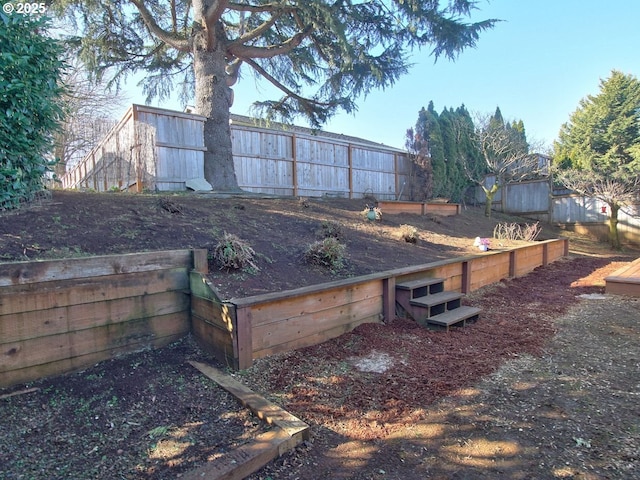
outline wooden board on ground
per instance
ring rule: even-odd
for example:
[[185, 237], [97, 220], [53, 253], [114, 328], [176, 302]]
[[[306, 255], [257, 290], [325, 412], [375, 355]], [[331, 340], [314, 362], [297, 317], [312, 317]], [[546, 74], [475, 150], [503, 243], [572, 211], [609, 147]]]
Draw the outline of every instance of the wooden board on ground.
[[250, 443], [233, 450], [223, 457], [184, 474], [182, 478], [188, 480], [194, 480], [204, 478], [211, 480], [240, 480], [263, 467], [267, 463], [285, 453], [304, 441], [309, 439], [309, 426], [288, 412], [257, 394], [239, 382], [215, 368], [199, 362], [189, 361], [192, 365], [227, 391], [236, 397], [241, 404], [249, 409], [259, 418], [274, 426], [274, 429], [258, 436]]

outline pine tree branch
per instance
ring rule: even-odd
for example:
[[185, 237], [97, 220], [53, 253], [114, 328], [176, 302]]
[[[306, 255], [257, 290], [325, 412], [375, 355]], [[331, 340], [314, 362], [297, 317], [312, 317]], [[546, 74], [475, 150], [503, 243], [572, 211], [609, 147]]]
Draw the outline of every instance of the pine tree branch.
[[244, 59], [253, 58], [270, 58], [288, 53], [300, 45], [305, 38], [308, 37], [313, 30], [313, 26], [309, 25], [305, 30], [296, 34], [292, 37], [281, 44], [265, 47], [258, 47], [232, 43], [228, 47], [227, 49], [233, 56]]
[[186, 52], [190, 51], [191, 47], [190, 41], [176, 34], [168, 32], [163, 29], [158, 25], [150, 11], [149, 11], [141, 0], [131, 0], [138, 10], [145, 24], [152, 34], [154, 35], [163, 42], [180, 51]]
[[247, 59], [244, 61], [259, 73], [259, 74], [266, 79], [273, 85], [280, 90], [286, 95], [299, 101], [300, 102], [308, 104], [313, 104], [322, 107], [326, 107], [330, 105], [330, 103], [326, 103], [320, 102], [306, 98], [302, 96], [291, 90], [279, 81], [258, 64], [251, 59]]
[[208, 27], [212, 26], [216, 22], [220, 19], [225, 10], [228, 6], [229, 2], [225, 0], [217, 0], [208, 7], [204, 13], [204, 19]]
[[282, 11], [270, 17], [268, 21], [266, 21], [251, 31], [241, 36], [237, 39], [230, 43], [230, 45], [240, 44], [244, 44], [247, 42], [257, 38], [270, 29], [275, 23], [282, 15]]

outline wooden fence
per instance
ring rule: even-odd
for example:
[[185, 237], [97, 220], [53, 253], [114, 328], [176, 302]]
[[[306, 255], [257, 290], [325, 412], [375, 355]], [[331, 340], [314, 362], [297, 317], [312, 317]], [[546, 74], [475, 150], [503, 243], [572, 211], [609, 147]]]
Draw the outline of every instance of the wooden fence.
[[89, 366], [118, 354], [165, 345], [187, 334], [190, 330], [189, 273], [196, 264], [206, 273], [206, 251], [177, 250], [171, 251], [34, 262], [0, 263], [0, 387], [16, 384]]
[[338, 336], [353, 329], [363, 323], [394, 319], [395, 312], [395, 283], [399, 281], [428, 277], [445, 278], [445, 289], [466, 293], [508, 277], [520, 276], [568, 254], [568, 240], [561, 239], [538, 242], [527, 246], [410, 267], [278, 293], [273, 293], [224, 302], [219, 299], [205, 276], [194, 272], [191, 277], [192, 304], [193, 308], [192, 323], [193, 332], [201, 345], [229, 367], [242, 369], [250, 367], [254, 359], [319, 343]]
[[[586, 197], [563, 190], [559, 191], [554, 189], [549, 177], [541, 179], [508, 184], [499, 190], [493, 200], [492, 206], [494, 210], [535, 219], [548, 223], [559, 225], [568, 230], [573, 230], [579, 233], [592, 235], [604, 242], [608, 241], [609, 227], [609, 208], [605, 202], [594, 198]], [[624, 206], [618, 213], [618, 231], [622, 244], [640, 244], [640, 203]], [[485, 203], [485, 195], [478, 186], [475, 190], [475, 201], [479, 203]], [[488, 186], [492, 183], [493, 178], [489, 175], [486, 180]]]
[[[404, 151], [360, 139], [297, 127], [266, 128], [253, 123], [248, 117], [232, 116], [231, 130], [234, 165], [239, 186], [249, 192], [294, 196], [332, 196], [359, 198], [369, 194], [381, 199], [397, 199], [410, 176], [411, 168]], [[62, 177], [63, 188], [89, 188], [100, 191], [116, 188], [121, 189], [171, 191], [186, 190], [186, 180], [204, 179], [203, 156], [204, 149], [203, 126], [205, 118], [197, 115], [133, 104], [122, 119], [91, 153]]]

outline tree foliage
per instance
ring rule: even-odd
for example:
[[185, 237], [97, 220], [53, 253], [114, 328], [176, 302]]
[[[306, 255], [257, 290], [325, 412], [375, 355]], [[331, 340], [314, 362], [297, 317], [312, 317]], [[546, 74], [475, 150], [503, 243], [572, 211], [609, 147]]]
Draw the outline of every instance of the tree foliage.
[[640, 83], [635, 77], [613, 70], [609, 78], [600, 81], [600, 94], [590, 95], [581, 100], [579, 106], [561, 128], [558, 139], [554, 144], [554, 164], [557, 169], [556, 178], [567, 187], [583, 195], [599, 199], [610, 206], [609, 230], [610, 241], [612, 248], [620, 248], [620, 242], [617, 229], [619, 209], [634, 201], [638, 201], [638, 190], [640, 186]]
[[64, 117], [60, 99], [63, 90], [59, 83], [64, 64], [59, 60], [62, 51], [61, 45], [46, 36], [47, 21], [29, 16], [17, 15], [6, 15], [0, 12], [0, 113], [0, 199], [0, 209], [16, 207], [21, 202], [30, 199], [43, 188], [44, 176], [54, 162], [47, 158], [53, 145], [53, 134]]
[[196, 112], [208, 118], [205, 124], [205, 178], [218, 186], [232, 186], [235, 180], [228, 123], [233, 94], [231, 87], [243, 73], [267, 80], [281, 92], [280, 98], [260, 101], [255, 106], [262, 115], [272, 119], [289, 121], [297, 116], [303, 116], [314, 126], [319, 126], [339, 110], [355, 111], [356, 99], [376, 88], [390, 87], [409, 67], [409, 52], [425, 46], [436, 57], [454, 58], [465, 48], [475, 46], [481, 32], [492, 27], [495, 19], [472, 23], [465, 21], [477, 4], [471, 0], [428, 1], [416, 0], [375, 0], [364, 2], [311, 0], [295, 2], [288, 0], [244, 0], [235, 2], [220, 0], [195, 0], [188, 2], [164, 0], [61, 0], [55, 4], [58, 11], [76, 20], [82, 35], [72, 39], [80, 49], [82, 58], [97, 76], [115, 66], [115, 81], [130, 73], [141, 70], [147, 73], [142, 83], [148, 97], [166, 97], [176, 84], [183, 86], [187, 98], [194, 92]]
[[409, 128], [406, 132], [405, 145], [408, 157], [411, 162], [411, 168], [408, 193], [410, 201], [423, 201], [432, 198], [433, 186], [433, 172], [428, 147], [428, 142], [424, 139], [420, 133], [416, 133], [413, 128]]
[[426, 109], [422, 108], [419, 113], [415, 129], [416, 135], [424, 140], [429, 157], [432, 177], [432, 197], [444, 197], [459, 202], [470, 183], [466, 171], [470, 168], [474, 171], [479, 169], [483, 172], [482, 165], [479, 161], [479, 153], [472, 141], [474, 130], [473, 121], [469, 113], [463, 105], [455, 109], [445, 107], [440, 115], [436, 112], [432, 100]]

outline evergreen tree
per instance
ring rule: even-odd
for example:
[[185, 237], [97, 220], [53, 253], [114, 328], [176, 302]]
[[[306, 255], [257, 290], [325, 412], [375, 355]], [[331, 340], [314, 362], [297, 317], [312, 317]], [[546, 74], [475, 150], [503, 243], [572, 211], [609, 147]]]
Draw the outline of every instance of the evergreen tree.
[[565, 186], [583, 195], [599, 199], [610, 206], [609, 229], [609, 238], [611, 246], [617, 250], [621, 246], [617, 227], [619, 210], [629, 203], [638, 200], [638, 192], [640, 188], [640, 83], [636, 77], [613, 70], [609, 78], [600, 81], [600, 93], [594, 96], [590, 95], [581, 100], [578, 108], [561, 128], [558, 139], [554, 145], [554, 164], [559, 170], [557, 177]]
[[442, 56], [454, 59], [465, 48], [475, 46], [481, 32], [492, 27], [496, 21], [466, 22], [476, 4], [473, 0], [428, 1], [416, 0], [373, 0], [364, 2], [311, 0], [293, 2], [289, 0], [247, 0], [232, 2], [228, 0], [196, 0], [185, 2], [169, 0], [58, 0], [51, 5], [57, 12], [76, 21], [80, 36], [72, 38], [89, 68], [99, 76], [112, 69], [116, 72], [115, 82], [128, 74], [140, 71], [147, 73], [142, 82], [148, 97], [166, 97], [176, 83], [185, 85], [188, 98], [194, 94], [196, 112], [207, 118], [204, 124], [204, 176], [216, 189], [236, 189], [229, 122], [229, 109], [233, 102], [232, 87], [243, 72], [266, 80], [283, 94], [279, 99], [260, 101], [255, 106], [268, 118], [289, 120], [302, 115], [316, 128], [339, 110], [354, 111], [356, 99], [376, 88], [387, 88], [408, 71], [410, 50], [429, 47], [436, 59]]
[[33, 16], [16, 14], [8, 15], [0, 12], [0, 210], [18, 206], [22, 201], [31, 199], [38, 191], [42, 190], [45, 173], [50, 170], [53, 163], [49, 156], [53, 149], [53, 134], [60, 126], [63, 116], [61, 97], [64, 91], [59, 84], [64, 67], [60, 59], [63, 51], [62, 45], [45, 35], [48, 25], [46, 21]]
[[433, 182], [432, 193], [434, 197], [447, 196], [446, 179], [446, 168], [442, 134], [438, 116], [432, 101], [430, 101], [427, 109], [421, 109], [416, 126], [416, 132], [427, 142], [428, 150], [431, 160], [431, 165]]

